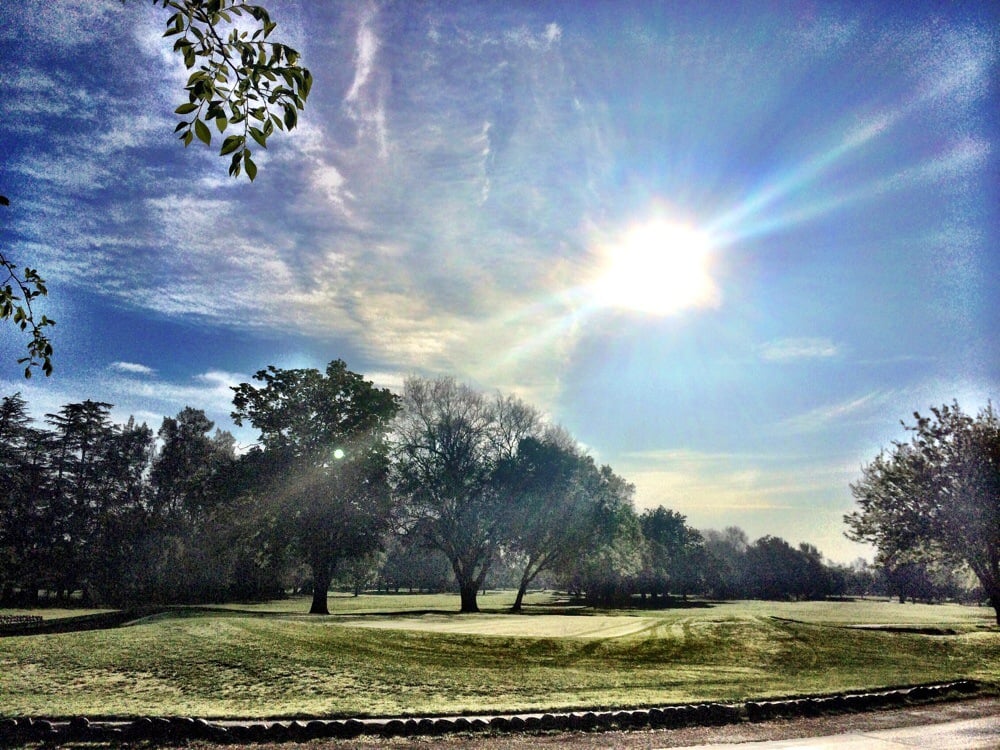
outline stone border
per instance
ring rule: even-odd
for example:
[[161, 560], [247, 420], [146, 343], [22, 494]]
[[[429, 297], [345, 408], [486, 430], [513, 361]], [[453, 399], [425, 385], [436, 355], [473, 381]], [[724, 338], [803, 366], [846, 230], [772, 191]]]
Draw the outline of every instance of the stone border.
[[35, 625], [43, 622], [44, 618], [39, 615], [6, 615], [0, 614], [0, 627], [7, 626]]
[[46, 619], [42, 616], [36, 616], [30, 621], [13, 622], [5, 623], [0, 620], [0, 637], [6, 637], [74, 632], [78, 631], [117, 628], [133, 620], [159, 612], [159, 609], [126, 609], [93, 614]]
[[968, 698], [985, 691], [987, 686], [971, 679], [919, 685], [875, 691], [725, 704], [709, 703], [668, 706], [638, 710], [418, 718], [266, 721], [215, 721], [186, 717], [143, 717], [130, 722], [93, 720], [78, 716], [66, 721], [28, 718], [0, 719], [0, 746], [36, 742], [172, 742], [197, 739], [221, 743], [243, 743], [301, 741], [323, 738], [348, 740], [364, 734], [386, 737], [422, 735], [429, 736], [451, 733], [538, 733], [562, 731], [598, 731], [719, 725], [869, 711], [894, 707]]

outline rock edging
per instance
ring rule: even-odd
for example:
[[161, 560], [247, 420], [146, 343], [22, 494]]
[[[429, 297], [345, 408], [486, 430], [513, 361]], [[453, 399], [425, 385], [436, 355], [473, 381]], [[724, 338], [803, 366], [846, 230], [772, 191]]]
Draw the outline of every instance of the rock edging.
[[364, 734], [384, 736], [438, 735], [456, 732], [511, 733], [516, 732], [597, 731], [720, 725], [867, 711], [932, 702], [969, 698], [984, 691], [985, 685], [971, 679], [873, 691], [736, 703], [702, 703], [633, 710], [575, 712], [464, 717], [266, 721], [215, 721], [186, 717], [143, 717], [130, 722], [98, 721], [79, 716], [66, 720], [24, 718], [0, 720], [0, 746], [37, 742], [171, 742], [194, 739], [223, 743], [302, 741], [312, 739], [352, 739]]

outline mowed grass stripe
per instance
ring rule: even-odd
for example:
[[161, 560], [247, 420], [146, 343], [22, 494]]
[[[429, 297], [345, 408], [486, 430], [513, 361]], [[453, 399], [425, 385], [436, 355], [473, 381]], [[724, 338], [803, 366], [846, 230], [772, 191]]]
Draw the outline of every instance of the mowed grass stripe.
[[[182, 714], [209, 717], [365, 716], [617, 707], [828, 692], [968, 677], [994, 682], [1000, 680], [1000, 632], [980, 630], [947, 637], [848, 629], [836, 602], [809, 610], [817, 623], [775, 618], [766, 612], [795, 613], [794, 607], [765, 608], [749, 602], [718, 607], [614, 616], [609, 613], [563, 618], [568, 621], [603, 625], [619, 618], [625, 627], [613, 637], [556, 637], [551, 614], [511, 618], [520, 628], [538, 622], [534, 636], [498, 632], [503, 615], [457, 616], [432, 615], [421, 620], [478, 624], [480, 634], [358, 627], [339, 618], [310, 618], [284, 614], [268, 616], [188, 611], [122, 629], [0, 639], [0, 715], [122, 716]], [[937, 624], [966, 623], [966, 608], [959, 612], [941, 608]], [[931, 622], [920, 612], [921, 626]]]

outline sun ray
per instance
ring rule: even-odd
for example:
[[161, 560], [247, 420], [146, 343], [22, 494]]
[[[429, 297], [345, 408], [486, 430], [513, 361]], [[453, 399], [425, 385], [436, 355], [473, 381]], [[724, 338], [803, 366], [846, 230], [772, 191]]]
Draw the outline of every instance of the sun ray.
[[940, 75], [926, 77], [911, 95], [902, 99], [897, 105], [863, 118], [853, 126], [845, 128], [845, 134], [830, 148], [813, 156], [749, 195], [744, 201], [705, 226], [714, 235], [725, 238], [725, 245], [743, 237], [765, 234], [830, 212], [848, 203], [873, 196], [907, 182], [907, 178], [917, 180], [929, 169], [955, 162], [968, 161], [970, 144], [960, 144], [948, 157], [936, 160], [931, 165], [921, 165], [901, 175], [894, 175], [869, 186], [862, 186], [850, 194], [838, 196], [776, 216], [766, 216], [766, 210], [783, 199], [802, 192], [850, 155], [876, 139], [887, 135], [905, 120], [924, 108], [933, 106], [979, 78], [983, 62], [976, 57], [966, 58], [961, 57]]

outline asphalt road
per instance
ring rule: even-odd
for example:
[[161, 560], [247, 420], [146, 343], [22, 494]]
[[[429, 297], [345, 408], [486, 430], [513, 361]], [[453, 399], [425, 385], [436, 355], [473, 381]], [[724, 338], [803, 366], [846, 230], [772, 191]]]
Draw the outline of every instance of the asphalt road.
[[900, 750], [904, 748], [933, 748], [937, 750], [988, 750], [1000, 748], [1000, 716], [995, 715], [988, 717], [951, 721], [945, 723], [912, 727], [866, 731], [857, 731], [828, 736], [744, 743], [729, 743], [689, 746], [689, 750], [721, 750], [735, 748], [746, 750], [817, 750], [821, 749], [842, 750]]

